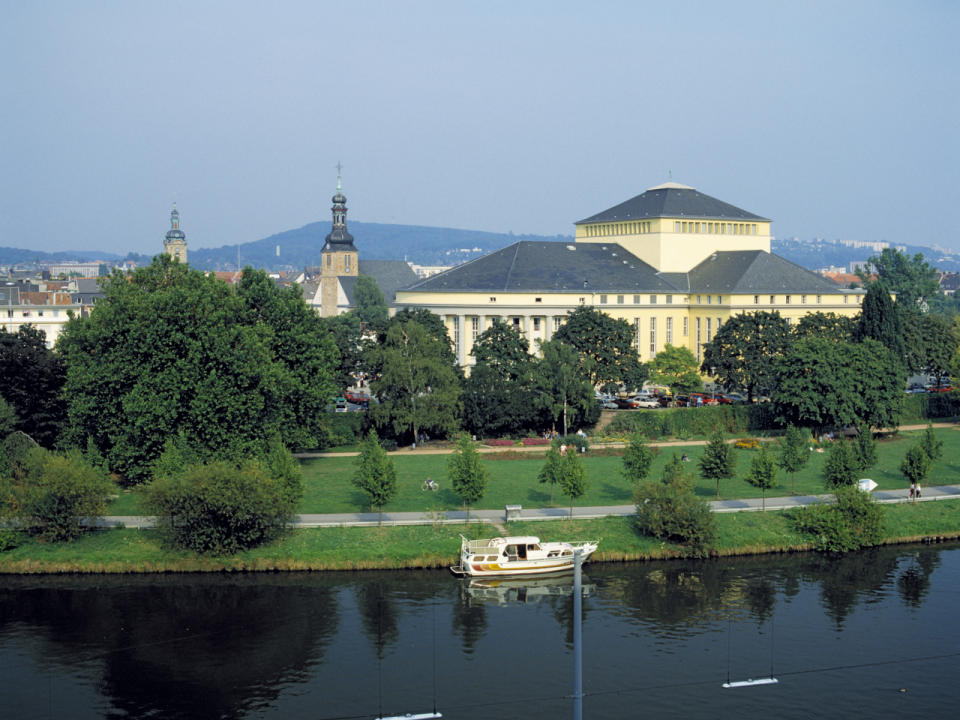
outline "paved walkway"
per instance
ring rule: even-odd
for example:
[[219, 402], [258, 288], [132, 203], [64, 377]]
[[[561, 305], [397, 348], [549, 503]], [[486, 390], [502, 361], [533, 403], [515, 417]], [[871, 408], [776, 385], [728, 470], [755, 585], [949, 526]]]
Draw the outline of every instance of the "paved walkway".
[[[417, 525], [465, 524], [466, 514], [463, 510], [430, 512], [383, 512], [382, 524], [386, 526]], [[304, 527], [376, 526], [379, 520], [376, 512], [357, 513], [305, 514], [297, 516], [294, 527]], [[626, 516], [635, 513], [635, 505], [573, 507], [573, 519], [592, 519], [614, 516]], [[785, 496], [766, 498], [766, 510], [780, 510], [829, 501], [833, 496], [825, 494], [812, 496]], [[512, 519], [531, 521], [566, 519], [570, 514], [569, 508], [523, 508]], [[709, 505], [714, 512], [748, 512], [761, 510], [761, 498], [710, 501]], [[121, 524], [129, 528], [152, 528], [155, 524], [154, 518], [142, 516], [107, 516], [97, 523], [100, 527], [109, 527]], [[960, 499], [960, 485], [925, 486], [920, 502]], [[502, 525], [505, 521], [506, 510], [470, 510], [470, 522]], [[910, 503], [907, 489], [898, 490], [877, 490], [872, 493], [879, 503]]]

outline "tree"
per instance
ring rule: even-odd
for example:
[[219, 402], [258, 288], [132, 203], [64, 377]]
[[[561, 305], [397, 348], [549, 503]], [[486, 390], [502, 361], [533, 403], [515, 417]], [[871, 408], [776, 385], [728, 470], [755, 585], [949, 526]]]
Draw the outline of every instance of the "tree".
[[396, 494], [396, 474], [393, 462], [381, 445], [375, 431], [371, 429], [367, 437], [360, 443], [360, 451], [352, 480], [353, 484], [360, 489], [368, 496], [371, 506], [377, 508], [378, 514], [378, 526], [382, 524], [382, 514], [383, 506], [389, 502]]
[[708, 505], [695, 495], [691, 478], [685, 470], [682, 459], [675, 454], [665, 466], [661, 480], [644, 482], [637, 486], [634, 493], [636, 507], [635, 524], [639, 532], [655, 537], [686, 544], [698, 555], [705, 555], [716, 534], [715, 518]]
[[17, 421], [16, 414], [14, 408], [2, 397], [0, 397], [0, 441], [16, 428]]
[[866, 286], [870, 281], [869, 268], [873, 269], [879, 281], [897, 295], [897, 303], [912, 309], [919, 309], [925, 302], [941, 293], [936, 269], [928, 264], [921, 253], [909, 256], [900, 251], [885, 247], [880, 254], [869, 258], [866, 265], [858, 273]]
[[537, 395], [537, 404], [545, 409], [554, 423], [562, 419], [563, 435], [567, 435], [570, 424], [574, 419], [588, 417], [591, 412], [599, 414], [598, 404], [593, 400], [593, 388], [578, 362], [578, 355], [573, 346], [556, 339], [540, 343], [542, 358], [536, 366], [535, 372]]
[[854, 449], [857, 467], [860, 471], [864, 471], [875, 465], [878, 460], [876, 444], [872, 430], [867, 426], [864, 425], [859, 427], [855, 442]]
[[938, 387], [942, 382], [943, 378], [949, 374], [953, 358], [960, 346], [960, 336], [951, 321], [943, 315], [928, 313], [921, 317], [918, 332], [922, 356], [915, 364], [923, 370], [935, 376]]
[[624, 319], [616, 319], [592, 306], [582, 305], [569, 313], [565, 323], [554, 333], [554, 338], [574, 347], [581, 357], [581, 366], [587, 373], [593, 386], [627, 383], [628, 378], [634, 379], [639, 363], [634, 343], [634, 331]]
[[894, 426], [898, 423], [903, 401], [903, 369], [891, 353], [874, 341], [867, 339], [860, 343], [837, 342], [818, 337], [808, 337], [793, 344], [775, 363], [776, 384], [772, 396], [779, 418], [785, 422], [814, 428], [818, 435], [826, 428], [841, 428], [861, 423], [874, 427]]
[[649, 363], [649, 377], [652, 382], [667, 385], [679, 392], [689, 392], [699, 390], [703, 384], [698, 371], [698, 364], [696, 358], [688, 348], [667, 343], [661, 351]]
[[458, 494], [464, 502], [467, 514], [467, 522], [469, 522], [469, 507], [481, 499], [485, 493], [488, 479], [487, 470], [483, 463], [477, 450], [477, 446], [466, 433], [461, 433], [458, 438], [456, 448], [447, 460], [447, 474], [454, 492]]
[[925, 451], [921, 441], [907, 450], [899, 468], [901, 472], [909, 481], [913, 485], [920, 485], [925, 479], [930, 470], [932, 463], [930, 458]]
[[720, 480], [735, 477], [736, 457], [732, 448], [724, 439], [723, 433], [719, 430], [712, 435], [705, 449], [704, 453], [699, 460], [699, 467], [702, 476], [707, 479], [712, 479], [716, 481], [716, 496], [720, 496]]
[[[390, 320], [387, 328], [399, 325], [404, 325], [410, 321], [414, 321], [426, 330], [429, 335], [436, 339], [444, 350], [442, 359], [455, 369], [458, 365], [458, 359], [454, 353], [452, 343], [443, 319], [438, 315], [425, 308], [412, 308], [406, 307], [396, 312]], [[378, 334], [378, 342], [383, 343], [386, 338], [387, 329]]]
[[780, 444], [780, 454], [777, 461], [779, 467], [790, 474], [791, 480], [791, 494], [795, 494], [795, 474], [803, 468], [808, 462], [810, 455], [809, 443], [810, 439], [809, 433], [794, 425], [789, 425]]
[[165, 542], [173, 547], [217, 555], [232, 554], [274, 539], [290, 525], [302, 495], [302, 486], [295, 477], [271, 475], [270, 462], [257, 458], [234, 462], [220, 460], [190, 466], [180, 473], [155, 479], [147, 488], [146, 504], [149, 511], [157, 516], [158, 529]]
[[53, 448], [67, 415], [60, 395], [66, 378], [66, 369], [62, 359], [56, 354], [47, 348], [44, 333], [30, 325], [23, 325], [13, 334], [0, 327], [0, 395], [13, 409], [17, 418], [16, 429], [26, 433], [46, 448]]
[[369, 411], [375, 426], [383, 433], [415, 442], [421, 432], [444, 437], [457, 430], [460, 410], [461, 376], [449, 360], [449, 347], [433, 335], [417, 321], [410, 320], [391, 324], [382, 343], [371, 351], [371, 365], [374, 375], [369, 387], [380, 403], [371, 406]]
[[116, 271], [104, 285], [105, 296], [90, 317], [70, 319], [57, 343], [68, 369], [64, 393], [68, 406], [67, 442], [82, 448], [90, 436], [113, 470], [130, 482], [144, 481], [167, 439], [182, 431], [204, 459], [233, 459], [261, 455], [276, 432], [293, 448], [315, 447], [324, 435], [324, 410], [334, 392], [335, 345], [316, 314], [307, 308], [297, 288], [278, 290], [264, 272], [246, 269], [236, 290], [213, 277], [159, 255], [152, 264], [128, 276]]
[[537, 426], [541, 415], [537, 407], [533, 369], [535, 362], [529, 351], [529, 344], [523, 336], [498, 319], [493, 325], [477, 337], [472, 352], [477, 361], [464, 383], [462, 398], [464, 427], [480, 436], [514, 434]]
[[745, 480], [753, 486], [761, 489], [762, 495], [762, 512], [765, 512], [765, 491], [776, 486], [777, 463], [774, 456], [767, 446], [763, 445], [758, 453], [751, 458], [751, 465], [745, 476]]
[[832, 443], [825, 462], [823, 472], [826, 487], [835, 488], [855, 485], [858, 472], [858, 463], [855, 451], [847, 441], [841, 438]]
[[868, 338], [877, 341], [892, 352], [899, 359], [906, 360], [908, 349], [904, 342], [905, 333], [902, 314], [899, 310], [900, 303], [894, 304], [888, 288], [880, 281], [868, 284], [866, 294], [862, 300], [860, 316], [856, 331], [856, 339], [861, 341]]
[[649, 473], [655, 454], [654, 450], [647, 445], [641, 432], [632, 434], [623, 455], [621, 472], [628, 481], [637, 484], [645, 480]]
[[19, 524], [44, 539], [53, 542], [72, 541], [81, 535], [84, 530], [81, 520], [94, 519], [105, 512], [107, 496], [113, 487], [104, 473], [88, 464], [79, 452], [74, 451], [67, 455], [53, 454], [37, 448], [32, 452], [38, 462], [33, 463], [28, 473], [13, 487]]
[[943, 441], [938, 438], [935, 433], [932, 424], [928, 424], [927, 428], [925, 429], [920, 441], [920, 445], [932, 463], [940, 459], [943, 454]]
[[587, 488], [585, 467], [577, 452], [568, 452], [563, 456], [561, 464], [559, 483], [562, 490], [570, 499], [570, 517], [572, 521], [572, 510], [574, 501], [584, 495]]
[[359, 373], [368, 371], [366, 359], [375, 343], [376, 336], [365, 331], [362, 322], [354, 310], [341, 314], [321, 319], [333, 338], [335, 345], [339, 352], [339, 361], [334, 378], [336, 388], [341, 392], [355, 384]]
[[790, 327], [778, 312], [759, 311], [731, 316], [719, 329], [712, 340], [702, 348], [704, 360], [700, 367], [702, 372], [712, 374], [725, 388], [743, 390], [751, 401], [761, 391], [775, 386], [773, 369], [775, 359], [785, 351], [790, 342]]
[[832, 313], [825, 313], [818, 311], [802, 316], [793, 327], [793, 339], [801, 339], [809, 337], [818, 337], [843, 342], [854, 342], [857, 323], [857, 319]]
[[562, 465], [563, 459], [557, 446], [553, 444], [546, 454], [544, 464], [538, 474], [538, 481], [543, 484], [549, 484], [550, 488], [550, 505], [553, 506], [554, 488], [560, 481], [562, 474]]
[[358, 318], [365, 326], [376, 330], [385, 326], [388, 320], [388, 308], [384, 296], [375, 279], [367, 275], [359, 274], [354, 285], [354, 296], [355, 312]]

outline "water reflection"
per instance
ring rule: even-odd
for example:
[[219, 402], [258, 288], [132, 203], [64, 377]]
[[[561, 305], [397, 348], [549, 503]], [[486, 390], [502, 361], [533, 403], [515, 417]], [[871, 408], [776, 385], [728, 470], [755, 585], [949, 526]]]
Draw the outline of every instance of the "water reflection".
[[[378, 701], [411, 711], [437, 698], [451, 708], [450, 717], [545, 717], [566, 712], [572, 627], [572, 577], [463, 581], [441, 571], [195, 576], [0, 578], [0, 669], [9, 679], [3, 708], [23, 717], [57, 715], [75, 717], [327, 717], [376, 713]], [[855, 671], [806, 677], [811, 668], [830, 666], [859, 667], [883, 658], [918, 658], [949, 654], [956, 645], [953, 599], [960, 590], [960, 545], [878, 549], [841, 557], [802, 554], [703, 561], [590, 565], [583, 608], [587, 676], [594, 672], [592, 690], [605, 710], [594, 716], [629, 716], [637, 699], [625, 691], [643, 680], [650, 714], [670, 714], [671, 693], [655, 689], [685, 681], [686, 717], [724, 715], [803, 717], [810, 697], [823, 692], [836, 711], [853, 691]], [[765, 695], [717, 696], [701, 680], [729, 672], [728, 654], [748, 672], [765, 669], [775, 653], [790, 683], [781, 683], [775, 705]], [[893, 682], [928, 687], [954, 701], [953, 683], [940, 676], [953, 674], [959, 663], [948, 658], [932, 664], [895, 666]], [[850, 697], [850, 712], [884, 715], [888, 705], [869, 695], [883, 671], [863, 670], [864, 696]], [[901, 710], [907, 714], [938, 713], [912, 690]], [[531, 686], [555, 704], [527, 702]], [[505, 661], [523, 669], [524, 673], [503, 673]], [[495, 698], [483, 689], [491, 681], [498, 685]], [[796, 714], [784, 709], [795, 692]], [[777, 625], [777, 648], [769, 639]]]

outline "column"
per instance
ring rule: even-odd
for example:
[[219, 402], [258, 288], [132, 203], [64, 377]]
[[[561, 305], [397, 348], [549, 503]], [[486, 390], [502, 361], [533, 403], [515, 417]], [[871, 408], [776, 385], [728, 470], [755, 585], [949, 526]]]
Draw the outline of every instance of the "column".
[[550, 315], [546, 315], [544, 318], [544, 340], [549, 342], [552, 338], [553, 330], [554, 316]]
[[458, 335], [457, 352], [458, 364], [461, 366], [465, 366], [467, 361], [466, 348], [467, 344], [465, 318], [464, 314], [459, 314], [454, 318], [458, 328], [457, 337]]

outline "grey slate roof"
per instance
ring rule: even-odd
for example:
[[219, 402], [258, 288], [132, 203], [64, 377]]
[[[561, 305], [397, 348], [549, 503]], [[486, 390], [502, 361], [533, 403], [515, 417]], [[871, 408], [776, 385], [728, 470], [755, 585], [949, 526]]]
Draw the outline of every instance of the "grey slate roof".
[[839, 290], [836, 284], [779, 256], [759, 250], [716, 252], [688, 272], [689, 292], [744, 293], [835, 293]]
[[633, 220], [665, 217], [678, 218], [683, 217], [767, 222], [769, 219], [761, 217], [699, 192], [693, 188], [679, 187], [659, 187], [651, 189], [626, 201], [578, 222], [574, 224]]
[[[388, 305], [394, 304], [397, 290], [413, 284], [418, 280], [417, 276], [406, 262], [397, 260], [365, 260], [361, 259], [358, 263], [358, 272], [373, 278], [382, 292]], [[350, 307], [354, 307], [353, 289], [356, 279], [355, 277], [341, 277], [340, 282], [347, 296]]]
[[425, 279], [411, 286], [408, 290], [445, 292], [472, 291], [493, 292], [497, 291], [568, 292], [583, 290], [590, 292], [675, 292], [674, 288], [658, 276], [655, 269], [617, 244], [584, 243], [574, 244], [545, 241], [521, 241], [507, 247]]

